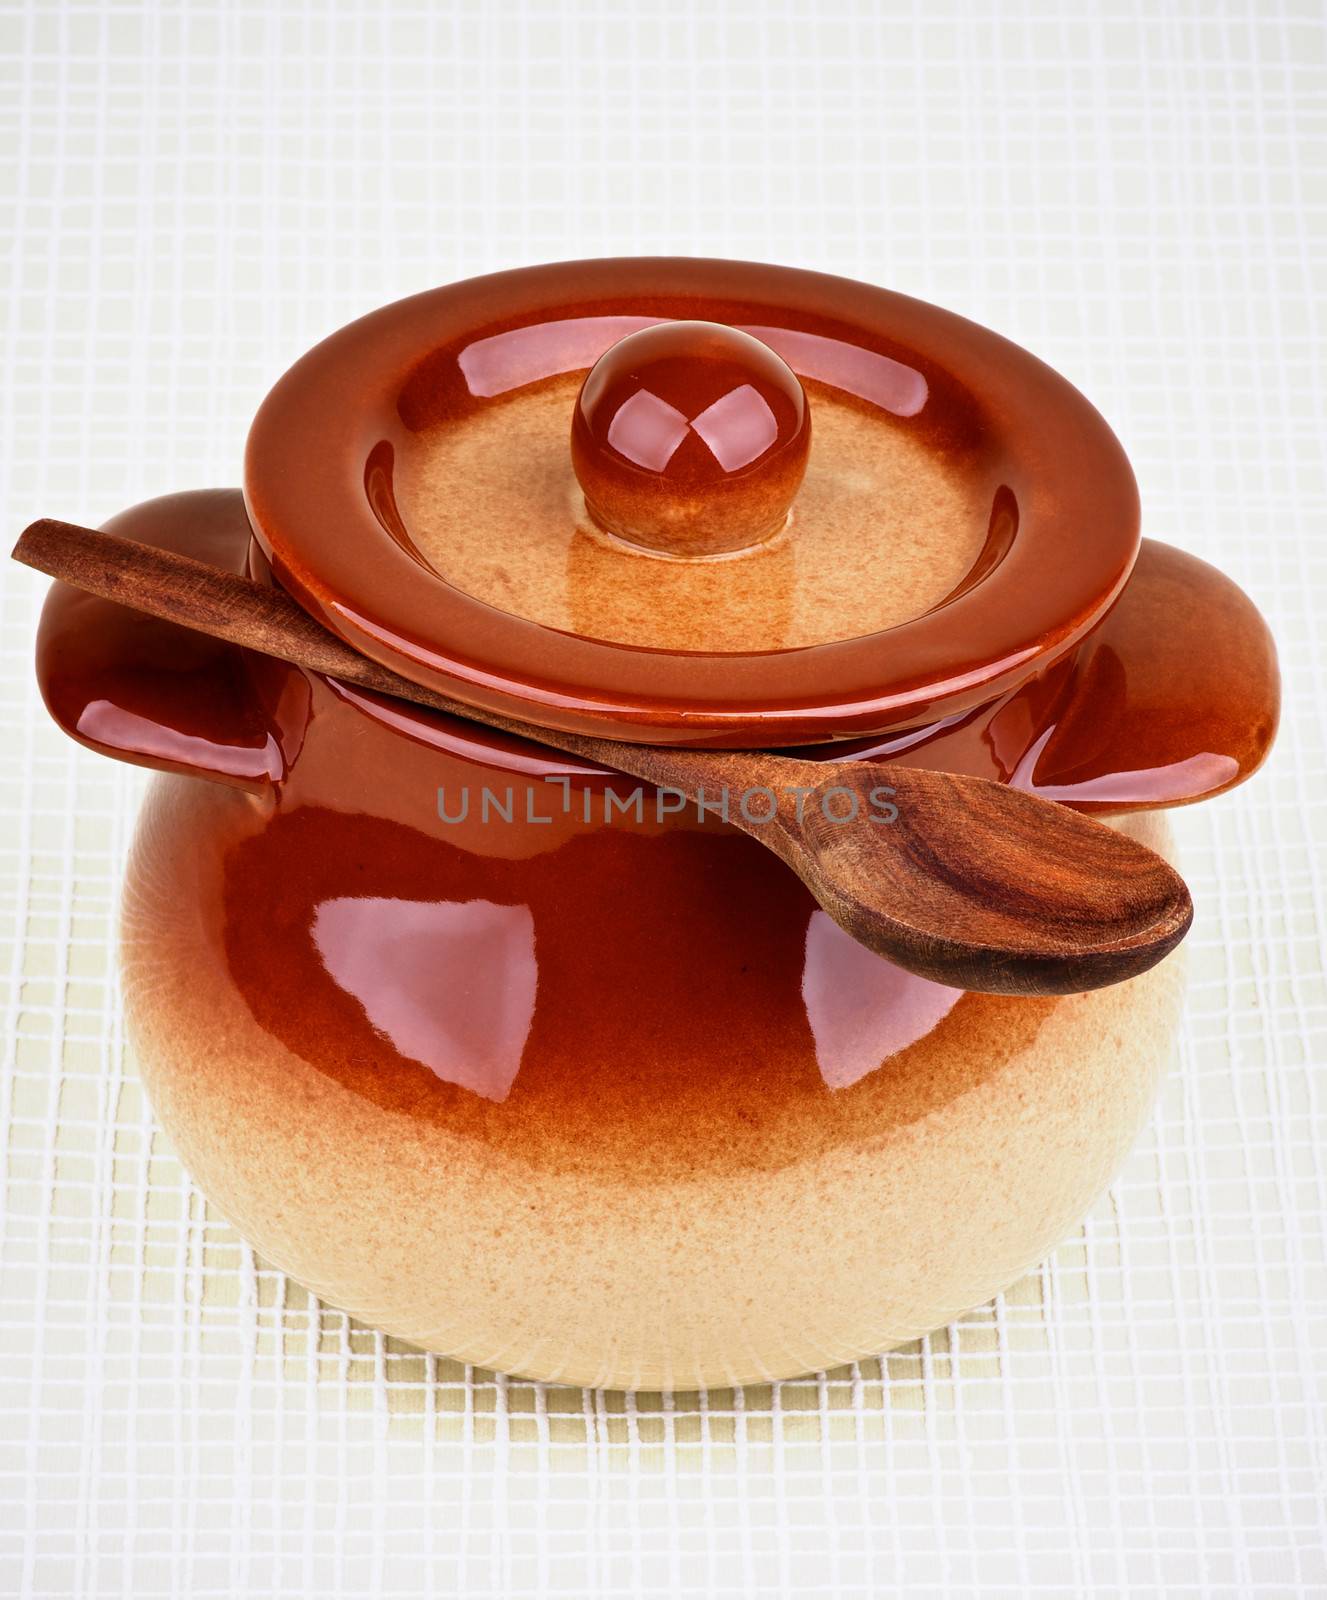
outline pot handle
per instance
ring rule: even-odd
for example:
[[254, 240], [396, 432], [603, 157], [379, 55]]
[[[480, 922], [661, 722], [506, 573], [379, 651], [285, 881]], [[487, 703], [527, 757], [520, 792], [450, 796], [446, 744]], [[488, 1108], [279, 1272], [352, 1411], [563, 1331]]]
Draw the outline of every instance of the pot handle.
[[1040, 795], [1087, 810], [1114, 811], [1180, 805], [1219, 794], [1250, 777], [1265, 760], [1278, 728], [1281, 695], [1277, 654], [1269, 628], [1257, 607], [1233, 581], [1201, 559], [1156, 540], [1144, 539], [1132, 576], [1111, 612], [1076, 651], [1068, 683], [1061, 689], [1061, 710], [1025, 753], [1010, 780]]
[[[161, 771], [198, 776], [258, 793], [266, 792], [285, 775], [307, 717], [308, 685], [302, 674], [270, 659], [156, 619], [56, 582], [46, 598], [37, 635], [36, 672], [44, 700], [55, 721], [72, 737], [97, 752]], [[144, 502], [109, 519], [104, 529], [148, 545], [183, 552], [227, 570], [245, 572], [251, 532], [239, 489], [184, 492]]]

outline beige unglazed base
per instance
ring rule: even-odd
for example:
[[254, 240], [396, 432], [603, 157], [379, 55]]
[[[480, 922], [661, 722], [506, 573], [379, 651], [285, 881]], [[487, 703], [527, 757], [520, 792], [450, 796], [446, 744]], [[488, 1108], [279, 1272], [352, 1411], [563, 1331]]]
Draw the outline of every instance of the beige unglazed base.
[[[551, 1381], [618, 1387], [689, 1388], [783, 1378], [876, 1353], [944, 1324], [995, 1294], [1038, 1262], [1076, 1225], [1113, 1176], [1147, 1115], [1177, 1027], [1182, 973], [1176, 957], [1126, 985], [1049, 1002], [965, 996], [947, 1024], [847, 1090], [799, 1100], [781, 1125], [768, 1162], [725, 1165], [721, 1107], [678, 1108], [697, 1120], [654, 1149], [647, 1138], [588, 1161], [540, 1163], [538, 1144], [500, 1149], [353, 1094], [261, 1029], [229, 978], [219, 933], [220, 867], [229, 839], [253, 830], [258, 803], [235, 790], [162, 776], [149, 791], [125, 894], [123, 962], [131, 1035], [155, 1111], [201, 1189], [262, 1255], [333, 1305], [410, 1342], [475, 1364]], [[1171, 844], [1163, 819], [1143, 816], [1119, 824], [1165, 853]], [[689, 1143], [705, 1160], [681, 1158]]]

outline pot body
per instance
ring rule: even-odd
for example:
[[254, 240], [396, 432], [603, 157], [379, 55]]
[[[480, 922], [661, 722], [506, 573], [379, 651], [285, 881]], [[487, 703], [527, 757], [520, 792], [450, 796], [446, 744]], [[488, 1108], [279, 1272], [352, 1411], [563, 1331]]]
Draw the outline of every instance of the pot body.
[[[425, 743], [391, 726], [391, 712], [317, 682], [286, 781], [261, 792], [159, 775], [143, 809], [124, 901], [124, 977], [132, 1037], [155, 1110], [204, 1192], [264, 1256], [336, 1306], [413, 1343], [486, 1367], [589, 1385], [680, 1388], [784, 1377], [881, 1351], [949, 1321], [1031, 1268], [1078, 1222], [1114, 1174], [1148, 1112], [1176, 1025], [1181, 975], [1175, 958], [1124, 986], [1052, 1000], [962, 994], [910, 977], [851, 943], [768, 851], [720, 822], [651, 814], [654, 800], [560, 757], [455, 726]], [[1165, 851], [1169, 835], [1159, 815], [1138, 813], [1117, 824]]]
[[[156, 1112], [203, 1191], [263, 1255], [334, 1305], [411, 1342], [474, 1363], [549, 1380], [653, 1388], [742, 1383], [820, 1369], [912, 1339], [988, 1299], [1040, 1260], [1082, 1217], [1113, 1176], [1147, 1113], [1177, 1025], [1182, 973], [1176, 956], [1128, 984], [1049, 1000], [966, 994], [914, 979], [851, 942], [769, 851], [718, 819], [659, 807], [657, 795], [582, 761], [225, 646], [56, 585], [38, 639], [38, 677], [56, 721], [91, 747], [158, 768], [137, 832], [123, 904], [123, 967], [131, 1035]], [[1164, 854], [1170, 844], [1160, 803], [1226, 786], [1257, 765], [1275, 727], [1275, 658], [1256, 613], [1226, 579], [1179, 553], [1147, 544], [1126, 597], [1077, 656], [976, 714], [890, 740], [832, 747], [836, 758], [915, 762], [1005, 779], [1101, 812]], [[257, 559], [238, 493], [213, 491], [167, 497], [123, 513], [111, 529], [239, 570]], [[1201, 655], [1232, 689], [1216, 715], [1190, 667]]]

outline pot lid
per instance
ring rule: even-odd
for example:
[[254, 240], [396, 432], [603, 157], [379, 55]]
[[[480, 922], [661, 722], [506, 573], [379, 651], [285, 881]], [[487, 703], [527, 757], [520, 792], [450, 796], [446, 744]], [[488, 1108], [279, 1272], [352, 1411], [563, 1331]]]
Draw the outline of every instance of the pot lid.
[[389, 305], [329, 337], [295, 364], [261, 405], [248, 439], [244, 492], [254, 532], [278, 579], [331, 629], [370, 657], [459, 700], [546, 726], [662, 743], [776, 747], [889, 731], [960, 712], [1009, 689], [1069, 649], [1103, 616], [1125, 583], [1138, 548], [1138, 493], [1125, 455], [1101, 417], [1069, 383], [1019, 347], [949, 312], [869, 285], [803, 271], [740, 262], [645, 258], [557, 264], [472, 279]]

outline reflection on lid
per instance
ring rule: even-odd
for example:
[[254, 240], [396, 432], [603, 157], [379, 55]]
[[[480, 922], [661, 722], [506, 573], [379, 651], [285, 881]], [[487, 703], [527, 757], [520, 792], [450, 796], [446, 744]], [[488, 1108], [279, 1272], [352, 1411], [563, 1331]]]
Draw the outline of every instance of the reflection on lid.
[[689, 421], [677, 408], [650, 391], [642, 389], [625, 401], [613, 417], [608, 430], [608, 442], [619, 455], [648, 471], [662, 474], [691, 428]]
[[769, 404], [752, 385], [745, 384], [728, 392], [690, 420], [676, 407], [648, 389], [641, 389], [624, 402], [614, 415], [607, 432], [608, 442], [621, 457], [652, 473], [663, 474], [679, 448], [693, 432], [698, 437], [726, 473], [737, 473], [754, 462], [778, 441], [778, 422]]
[[[455, 357], [471, 397], [491, 398], [553, 376], [588, 370], [613, 343], [636, 331], [673, 318], [621, 315], [561, 319], [515, 328], [470, 342]], [[926, 405], [930, 390], [925, 374], [900, 361], [845, 340], [789, 328], [749, 324], [733, 324], [774, 349], [800, 376], [831, 385], [899, 417], [915, 417]]]
[[517, 328], [474, 341], [461, 350], [457, 359], [471, 396], [478, 398], [493, 397], [548, 377], [589, 369], [610, 345], [630, 333], [668, 319], [645, 316], [609, 316], [566, 319]]
[[852, 343], [802, 331], [778, 327], [743, 325], [741, 329], [767, 344], [803, 378], [815, 380], [848, 392], [899, 417], [916, 416], [925, 406], [930, 389], [923, 373], [894, 359]]
[[750, 384], [744, 384], [717, 400], [692, 421], [692, 429], [707, 445], [725, 472], [736, 473], [754, 462], [777, 442], [779, 433], [778, 421], [766, 399]]
[[371, 1025], [404, 1057], [420, 1062], [441, 1078], [498, 1103], [505, 1100], [518, 1073], [534, 1014], [537, 976], [533, 917], [528, 907], [486, 901], [440, 902], [374, 897], [342, 897], [322, 901], [315, 910], [311, 933], [328, 974], [361, 1005]]

